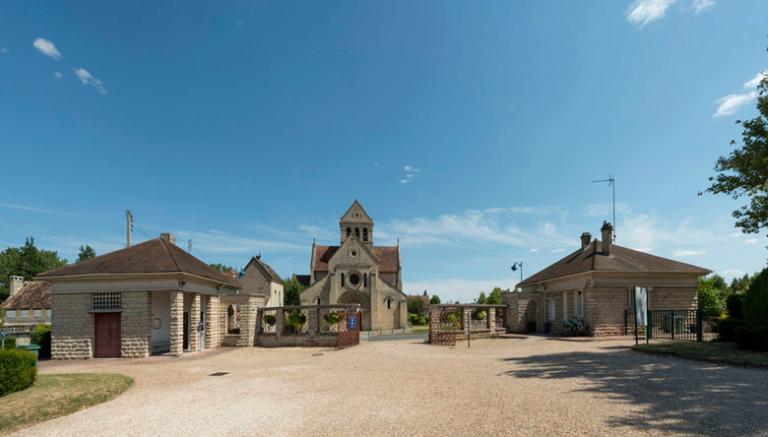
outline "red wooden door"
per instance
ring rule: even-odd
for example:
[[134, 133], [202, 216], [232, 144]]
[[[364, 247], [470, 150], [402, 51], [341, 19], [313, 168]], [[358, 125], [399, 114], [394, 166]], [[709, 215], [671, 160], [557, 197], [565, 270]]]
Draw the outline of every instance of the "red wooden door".
[[95, 313], [95, 351], [94, 356], [98, 358], [117, 357], [121, 356], [121, 313]]

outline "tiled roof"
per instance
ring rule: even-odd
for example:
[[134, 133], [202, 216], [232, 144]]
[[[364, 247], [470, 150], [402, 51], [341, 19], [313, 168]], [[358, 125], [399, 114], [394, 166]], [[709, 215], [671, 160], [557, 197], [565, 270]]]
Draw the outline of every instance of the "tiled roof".
[[185, 273], [210, 279], [236, 287], [239, 287], [238, 281], [216, 270], [164, 238], [156, 238], [130, 247], [112, 252], [57, 269], [42, 273], [38, 277], [43, 279], [64, 276], [71, 276], [105, 274], [142, 274], [165, 273]]
[[15, 294], [3, 302], [2, 308], [7, 309], [51, 309], [51, 283], [46, 281], [30, 281]]
[[284, 283], [281, 277], [276, 273], [274, 269], [262, 260], [260, 256], [256, 256], [251, 259], [250, 263], [255, 263], [262, 267], [262, 269], [266, 272], [269, 277], [269, 279], [273, 282], [283, 285]]
[[[379, 269], [380, 273], [394, 273], [399, 272], [399, 252], [397, 246], [376, 246], [371, 248], [374, 255], [378, 260]], [[322, 246], [316, 245], [314, 249], [312, 270], [316, 272], [328, 271], [328, 263], [340, 246]]]
[[519, 286], [530, 286], [541, 282], [558, 278], [591, 271], [602, 272], [617, 272], [636, 273], [640, 272], [669, 273], [687, 273], [703, 275], [710, 273], [707, 269], [638, 251], [612, 244], [610, 250], [610, 255], [605, 255], [602, 251], [602, 242], [595, 240], [587, 246], [574, 252], [524, 280]]
[[305, 288], [309, 287], [310, 285], [311, 276], [309, 275], [297, 275], [299, 274], [295, 275], [295, 276], [298, 282]]

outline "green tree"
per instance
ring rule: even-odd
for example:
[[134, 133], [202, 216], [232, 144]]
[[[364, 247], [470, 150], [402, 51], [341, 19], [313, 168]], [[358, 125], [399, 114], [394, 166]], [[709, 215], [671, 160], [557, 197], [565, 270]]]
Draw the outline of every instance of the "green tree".
[[210, 267], [223, 273], [226, 273], [237, 270], [230, 266], [229, 266], [219, 263], [213, 263], [209, 264]]
[[743, 293], [748, 290], [754, 275], [752, 276], [746, 274], [740, 278], [735, 278], [732, 280], [730, 285], [731, 293]]
[[746, 323], [749, 327], [768, 327], [768, 268], [766, 268], [755, 277], [752, 281], [748, 291], [744, 297], [743, 305], [744, 319]]
[[29, 236], [22, 247], [9, 247], [0, 253], [0, 302], [4, 301], [8, 296], [9, 290], [9, 277], [13, 275], [24, 277], [25, 280], [30, 280], [40, 273], [57, 268], [61, 267], [67, 264], [67, 259], [60, 259], [56, 251], [41, 250], [36, 247], [33, 238]]
[[724, 309], [723, 302], [721, 298], [721, 291], [715, 287], [715, 283], [719, 282], [710, 277], [706, 278], [700, 278], [698, 286], [698, 307], [701, 309], [704, 316], [711, 317], [719, 316]]
[[[764, 77], [758, 88], [759, 92], [757, 103], [758, 114], [754, 119], [736, 122], [742, 126], [742, 145], [734, 150], [727, 156], [722, 156], [718, 159], [714, 168], [717, 174], [708, 179], [713, 183], [705, 192], [713, 194], [725, 194], [736, 200], [746, 196], [750, 202], [731, 213], [736, 220], [735, 225], [746, 233], [757, 233], [763, 228], [768, 227], [768, 93], [768, 77]], [[737, 142], [733, 139], [730, 144], [734, 146]]]
[[304, 288], [298, 280], [295, 275], [292, 275], [291, 278], [284, 279], [284, 305], [300, 305], [300, 294], [303, 292]]
[[486, 303], [489, 304], [499, 305], [502, 304], [502, 296], [503, 290], [499, 287], [495, 287], [489, 295]]
[[88, 245], [84, 245], [86, 246], [80, 246], [79, 251], [78, 258], [76, 262], [80, 262], [85, 260], [94, 258], [96, 257], [96, 253], [94, 249]]
[[433, 294], [430, 299], [430, 304], [440, 304], [441, 302], [440, 298], [437, 294]]
[[407, 299], [407, 304], [408, 312], [414, 314], [421, 315], [425, 313], [424, 302], [420, 296], [409, 296]]
[[484, 291], [481, 291], [476, 301], [477, 304], [486, 304], [488, 299]]

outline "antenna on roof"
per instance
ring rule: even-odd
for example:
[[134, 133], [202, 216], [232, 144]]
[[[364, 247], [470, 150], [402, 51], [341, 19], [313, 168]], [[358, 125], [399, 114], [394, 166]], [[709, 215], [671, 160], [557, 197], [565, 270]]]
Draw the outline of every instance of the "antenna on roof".
[[616, 219], [616, 210], [615, 193], [615, 189], [616, 181], [612, 174], [609, 174], [609, 178], [601, 180], [595, 180], [591, 182], [596, 183], [608, 182], [611, 187], [612, 191], [612, 205], [613, 237], [613, 241], [616, 242], [616, 230], [617, 226]]

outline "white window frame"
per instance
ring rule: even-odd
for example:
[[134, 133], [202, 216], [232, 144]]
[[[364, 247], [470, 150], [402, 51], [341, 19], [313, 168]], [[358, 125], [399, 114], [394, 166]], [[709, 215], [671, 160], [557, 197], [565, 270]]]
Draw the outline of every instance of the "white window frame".
[[17, 317], [17, 313], [15, 309], [13, 309], [6, 313], [7, 320], [8, 319], [16, 319]]
[[42, 313], [41, 309], [35, 309], [34, 308], [33, 313], [34, 318], [38, 319], [41, 318], [42, 314]]
[[551, 298], [547, 299], [547, 307], [548, 321], [554, 321], [556, 318], [556, 301], [554, 298]]
[[21, 312], [21, 317], [22, 319], [26, 319], [29, 318], [29, 310], [27, 309], [22, 309]]
[[49, 319], [50, 320], [52, 315], [52, 311], [51, 309], [47, 309], [46, 312], [47, 319]]

